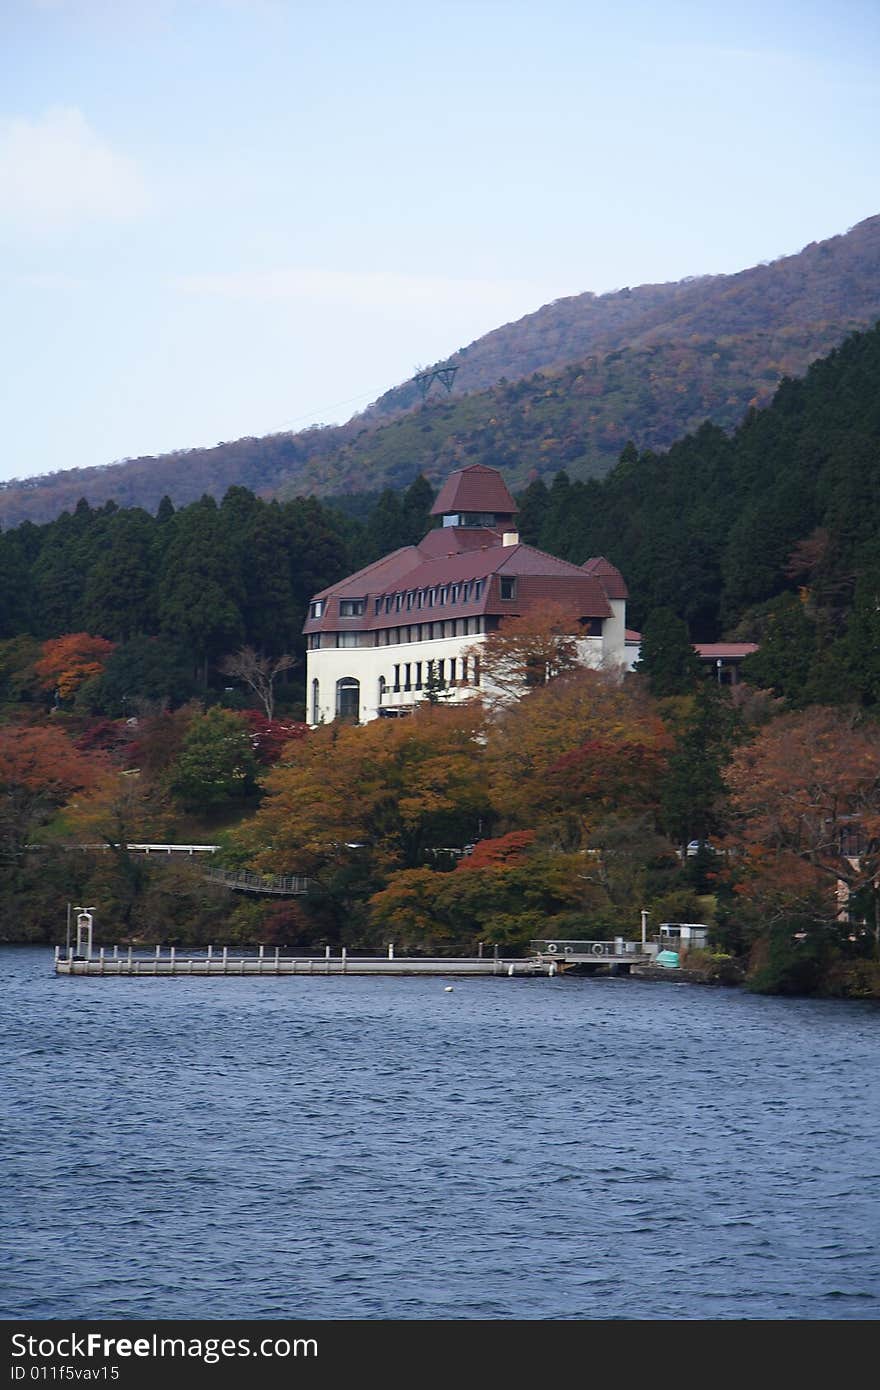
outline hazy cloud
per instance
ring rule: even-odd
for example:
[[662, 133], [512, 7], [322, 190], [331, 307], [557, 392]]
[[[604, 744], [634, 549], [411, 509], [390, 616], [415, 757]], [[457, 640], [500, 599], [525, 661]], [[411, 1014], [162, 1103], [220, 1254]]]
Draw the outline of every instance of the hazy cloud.
[[134, 163], [114, 150], [90, 125], [80, 110], [72, 107], [52, 107], [38, 118], [14, 117], [0, 118], [0, 214], [15, 222], [46, 227], [82, 220], [127, 219], [142, 214], [150, 203], [144, 182]]

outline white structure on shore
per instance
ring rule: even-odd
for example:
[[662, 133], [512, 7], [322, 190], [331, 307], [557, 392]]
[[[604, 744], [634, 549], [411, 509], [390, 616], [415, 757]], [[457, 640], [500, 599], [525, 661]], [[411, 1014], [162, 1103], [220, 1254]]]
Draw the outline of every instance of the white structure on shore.
[[312, 597], [304, 630], [307, 640], [307, 719], [312, 726], [339, 718], [361, 722], [408, 713], [428, 692], [442, 688], [451, 700], [468, 698], [481, 684], [480, 666], [475, 651], [505, 618], [537, 611], [548, 605], [561, 605], [579, 615], [579, 646], [585, 665], [627, 667], [631, 658], [626, 646], [626, 586], [618, 570], [603, 558], [592, 558], [580, 567], [521, 543], [515, 527], [516, 505], [498, 470], [473, 464], [450, 475], [431, 511], [442, 522], [417, 545], [403, 547]]

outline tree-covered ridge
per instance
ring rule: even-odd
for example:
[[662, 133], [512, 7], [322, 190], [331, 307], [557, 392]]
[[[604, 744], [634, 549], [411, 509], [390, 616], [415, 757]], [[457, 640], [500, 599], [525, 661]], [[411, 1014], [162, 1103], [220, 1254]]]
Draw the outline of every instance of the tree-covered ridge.
[[[669, 608], [689, 622], [693, 640], [709, 641], [721, 635], [762, 642], [771, 653], [777, 639], [789, 657], [814, 668], [812, 698], [819, 698], [818, 673], [834, 650], [838, 682], [867, 678], [876, 665], [869, 638], [880, 578], [880, 330], [855, 335], [810, 369], [805, 379], [784, 381], [768, 410], [752, 412], [732, 437], [708, 423], [664, 453], [626, 448], [605, 481], [573, 482], [562, 472], [548, 489], [541, 479], [533, 482], [521, 497], [520, 527], [526, 539], [579, 564], [591, 554], [604, 554], [622, 570], [630, 589], [629, 622], [638, 627], [653, 608]], [[789, 687], [794, 677], [766, 668], [764, 684]], [[820, 697], [838, 698], [829, 686]], [[781, 641], [787, 623], [792, 639]]]
[[[380, 479], [389, 486], [406, 486], [416, 465], [436, 483], [452, 470], [473, 462], [501, 468], [511, 486], [522, 486], [536, 476], [548, 478], [562, 468], [576, 480], [606, 476], [631, 438], [647, 449], [664, 449], [708, 419], [725, 430], [737, 426], [749, 409], [766, 405], [783, 379], [800, 374], [814, 357], [839, 345], [842, 333], [827, 323], [809, 331], [786, 330], [774, 335], [752, 334], [715, 340], [696, 335], [685, 341], [622, 349], [465, 396], [434, 400], [378, 430], [363, 427], [358, 435], [309, 467], [308, 486], [338, 494], [363, 486], [363, 479]], [[288, 495], [296, 488], [292, 482], [281, 485], [279, 495]]]
[[765, 405], [782, 378], [799, 374], [853, 329], [868, 327], [880, 317], [880, 218], [871, 218], [844, 235], [806, 248], [799, 254], [731, 276], [719, 276], [559, 301], [518, 322], [496, 330], [449, 360], [460, 367], [451, 398], [434, 392], [423, 405], [412, 383], [388, 393], [374, 407], [344, 425], [242, 440], [92, 468], [64, 471], [0, 485], [0, 524], [49, 520], [84, 497], [93, 506], [107, 501], [154, 510], [165, 494], [179, 507], [208, 494], [219, 500], [230, 485], [242, 485], [262, 496], [319, 495], [406, 486], [422, 472], [435, 483], [459, 463], [479, 461], [503, 468], [513, 486], [564, 468], [576, 479], [604, 476], [628, 439], [642, 449], [665, 448], [708, 418], [726, 429], [738, 424], [749, 405]]
[[[711, 338], [775, 334], [787, 328], [804, 339], [833, 325], [863, 327], [880, 318], [880, 215], [861, 222], [846, 233], [806, 247], [800, 252], [729, 275], [703, 276], [672, 283], [626, 288], [598, 296], [590, 292], [558, 300], [513, 323], [501, 326], [436, 366], [457, 366], [454, 391], [473, 392], [494, 385], [503, 375], [512, 379], [602, 353], [668, 343], [685, 343], [690, 337]], [[418, 399], [416, 387], [411, 382], [385, 394], [368, 413], [385, 413], [411, 407]], [[820, 348], [797, 364], [798, 373], [826, 348]]]
[[[223, 660], [244, 647], [275, 665], [284, 654], [294, 655], [293, 693], [304, 680], [302, 627], [310, 596], [387, 551], [420, 540], [428, 528], [433, 492], [424, 479], [418, 479], [402, 497], [388, 491], [376, 498], [363, 520], [346, 517], [313, 498], [266, 502], [243, 487], [230, 487], [219, 504], [209, 494], [177, 511], [166, 497], [155, 516], [140, 508], [120, 508], [111, 502], [95, 510], [86, 501], [41, 527], [28, 522], [0, 534], [0, 701], [39, 697], [40, 690], [56, 691], [62, 702], [73, 696], [82, 709], [118, 715], [146, 701], [179, 703], [195, 691], [229, 684]], [[37, 663], [33, 644], [49, 645]], [[289, 662], [281, 673], [290, 695]]]

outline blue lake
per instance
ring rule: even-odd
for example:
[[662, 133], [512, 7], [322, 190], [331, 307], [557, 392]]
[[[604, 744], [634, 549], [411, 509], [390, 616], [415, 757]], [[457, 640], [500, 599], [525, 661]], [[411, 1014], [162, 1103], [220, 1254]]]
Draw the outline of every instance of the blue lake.
[[2, 948], [3, 1225], [8, 1237], [0, 1316], [19, 1319], [876, 1319], [880, 1311], [878, 1186], [880, 1177], [880, 1009], [875, 1004], [769, 998], [679, 983], [600, 979], [55, 979], [47, 949]]

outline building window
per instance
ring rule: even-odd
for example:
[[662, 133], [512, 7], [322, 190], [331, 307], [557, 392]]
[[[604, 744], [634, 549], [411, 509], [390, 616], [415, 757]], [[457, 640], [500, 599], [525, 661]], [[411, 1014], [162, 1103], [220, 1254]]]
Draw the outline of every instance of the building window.
[[474, 600], [479, 601], [482, 596], [484, 585], [484, 580], [481, 579], [474, 582]]
[[462, 684], [468, 684], [468, 658], [465, 656], [461, 656], [461, 680]]
[[440, 658], [437, 664], [438, 668], [438, 681], [441, 686], [445, 685], [445, 660]]
[[320, 706], [319, 681], [315, 678], [312, 683], [312, 723], [317, 724], [320, 720]]
[[415, 662], [415, 687], [418, 691], [422, 689], [422, 662]]
[[411, 688], [411, 663], [405, 663], [404, 668], [404, 690], [408, 692]]
[[318, 650], [321, 646], [321, 633], [316, 633], [314, 634], [310, 634], [308, 638], [308, 644], [309, 650]]
[[431, 588], [426, 591], [426, 602], [428, 607], [433, 607], [435, 600], [435, 590]]
[[457, 583], [451, 586], [450, 593], [450, 602], [455, 605], [459, 599], [460, 587]]
[[392, 612], [393, 596], [391, 595], [386, 596], [384, 601], [386, 614]]
[[410, 590], [406, 595], [406, 606], [407, 610], [411, 610], [413, 605], [414, 594]]
[[365, 601], [362, 599], [348, 599], [339, 601], [339, 612], [341, 617], [354, 617], [363, 615], [365, 610]]
[[422, 608], [424, 604], [424, 590], [420, 590], [417, 594], [416, 599], [416, 604], [417, 608]]
[[465, 604], [471, 601], [473, 585], [472, 581], [468, 581], [463, 585], [462, 596], [462, 600]]
[[476, 687], [480, 685], [480, 667], [479, 656], [474, 657], [473, 683]]
[[449, 591], [448, 586], [442, 586], [438, 592], [438, 602], [441, 606], [447, 604]]
[[386, 682], [385, 677], [380, 675], [378, 679], [378, 705], [381, 706], [384, 697], [386, 693]]
[[402, 606], [403, 596], [400, 592], [395, 595], [395, 611], [400, 613]]
[[513, 600], [516, 596], [516, 582], [515, 578], [502, 576], [500, 579], [500, 596], [502, 600]]
[[324, 612], [324, 600], [317, 600], [310, 603], [309, 608], [309, 619], [318, 619], [322, 617]]
[[596, 618], [582, 620], [581, 631], [582, 629], [582, 635], [590, 637], [601, 637], [603, 630], [603, 623], [602, 619]]
[[399, 664], [395, 664], [393, 669], [394, 671], [394, 684], [393, 689], [395, 693], [399, 693], [401, 687], [400, 684], [400, 671], [401, 669]]
[[379, 597], [374, 600], [374, 614], [378, 616], [381, 611], [382, 605], [382, 599], [383, 598]]
[[454, 684], [456, 680], [456, 658], [449, 658], [449, 678], [450, 684]]
[[358, 647], [362, 644], [360, 640], [361, 634], [353, 630], [352, 632], [340, 632], [336, 634], [336, 646], [339, 648], [349, 648]]

